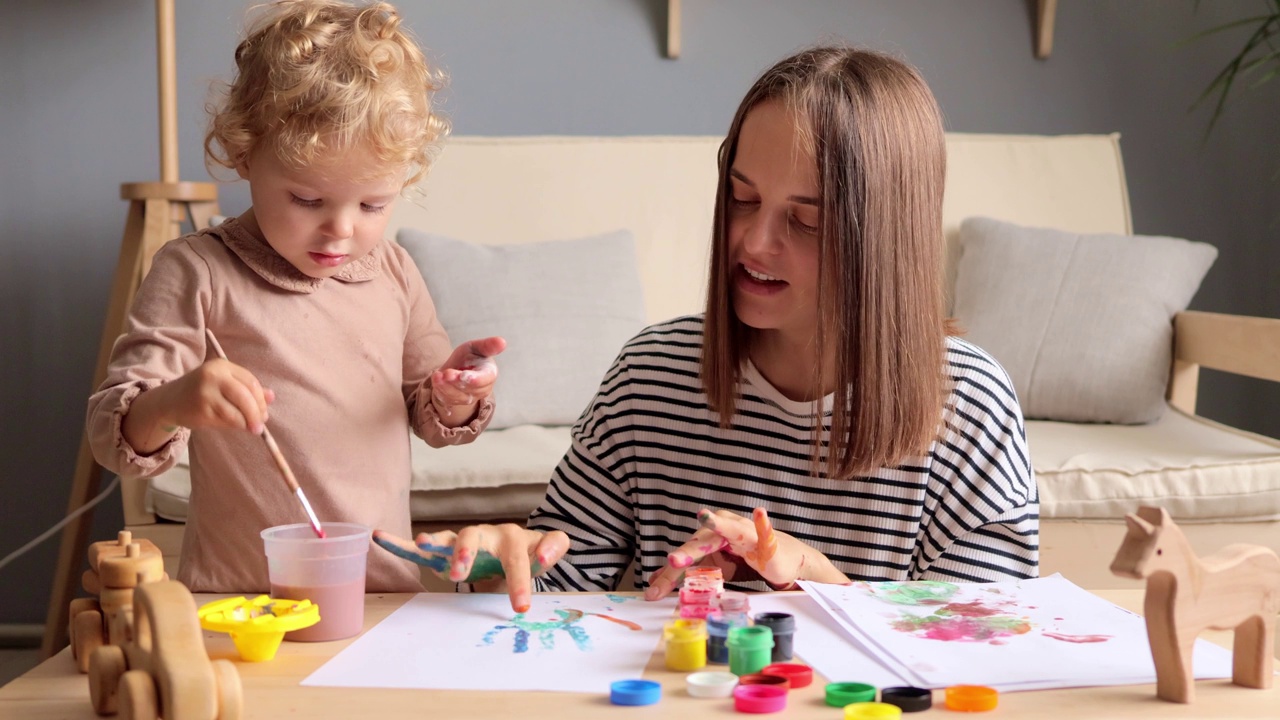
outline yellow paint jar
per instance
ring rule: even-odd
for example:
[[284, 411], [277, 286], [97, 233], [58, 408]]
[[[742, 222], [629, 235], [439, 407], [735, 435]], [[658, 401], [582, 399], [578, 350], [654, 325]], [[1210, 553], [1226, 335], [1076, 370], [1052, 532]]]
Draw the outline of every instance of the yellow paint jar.
[[705, 620], [682, 618], [668, 622], [664, 627], [665, 663], [667, 668], [676, 671], [688, 671], [697, 670], [706, 666], [707, 658], [706, 652], [707, 630]]

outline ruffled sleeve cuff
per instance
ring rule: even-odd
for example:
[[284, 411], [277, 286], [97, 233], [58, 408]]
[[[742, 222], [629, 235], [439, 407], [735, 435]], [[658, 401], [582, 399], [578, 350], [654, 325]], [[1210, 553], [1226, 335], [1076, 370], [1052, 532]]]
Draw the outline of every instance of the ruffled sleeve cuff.
[[109, 411], [110, 432], [113, 438], [115, 451], [119, 464], [118, 468], [111, 468], [119, 473], [137, 477], [152, 477], [174, 466], [178, 461], [190, 437], [190, 428], [180, 427], [171, 439], [153, 453], [146, 455], [139, 454], [126, 439], [123, 433], [123, 421], [132, 404], [141, 393], [162, 385], [164, 381], [156, 379], [140, 380], [122, 391]]
[[475, 417], [469, 423], [456, 427], [448, 427], [442, 424], [435, 404], [430, 401], [429, 397], [425, 397], [418, 404], [418, 416], [414, 431], [431, 447], [438, 447], [470, 443], [490, 424], [496, 406], [492, 397], [487, 397], [480, 401]]

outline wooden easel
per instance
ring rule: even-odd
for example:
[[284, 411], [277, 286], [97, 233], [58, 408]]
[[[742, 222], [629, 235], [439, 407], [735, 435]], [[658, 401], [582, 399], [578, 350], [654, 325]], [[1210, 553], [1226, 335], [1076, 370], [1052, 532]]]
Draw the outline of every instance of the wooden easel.
[[[124, 329], [126, 315], [158, 249], [168, 241], [183, 234], [183, 222], [190, 218], [192, 229], [206, 228], [217, 209], [217, 184], [178, 181], [175, 39], [173, 0], [156, 0], [157, 52], [161, 172], [160, 182], [123, 183], [120, 190], [121, 198], [130, 202], [93, 377], [92, 391], [103, 382], [114, 342]], [[92, 513], [86, 511], [64, 529], [52, 588], [42, 648], [43, 657], [49, 657], [67, 644], [69, 605], [77, 590], [77, 581], [84, 558]], [[101, 470], [91, 453], [87, 433], [82, 435], [68, 506], [68, 513], [81, 507], [100, 492]]]

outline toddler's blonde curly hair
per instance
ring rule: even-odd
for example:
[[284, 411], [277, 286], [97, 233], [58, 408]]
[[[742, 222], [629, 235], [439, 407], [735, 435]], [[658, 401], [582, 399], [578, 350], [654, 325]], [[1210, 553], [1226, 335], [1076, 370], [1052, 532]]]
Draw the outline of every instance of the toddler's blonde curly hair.
[[235, 53], [237, 75], [223, 90], [222, 101], [211, 108], [211, 124], [205, 139], [206, 162], [236, 170], [264, 143], [269, 143], [283, 163], [297, 169], [319, 164], [338, 153], [354, 149], [369, 151], [387, 168], [405, 168], [406, 188], [425, 174], [435, 142], [448, 133], [448, 122], [432, 111], [432, 95], [444, 86], [444, 74], [429, 66], [419, 45], [401, 25], [401, 19], [393, 6], [380, 2], [358, 6], [327, 0], [284, 0], [262, 7], [264, 13], [253, 22]]

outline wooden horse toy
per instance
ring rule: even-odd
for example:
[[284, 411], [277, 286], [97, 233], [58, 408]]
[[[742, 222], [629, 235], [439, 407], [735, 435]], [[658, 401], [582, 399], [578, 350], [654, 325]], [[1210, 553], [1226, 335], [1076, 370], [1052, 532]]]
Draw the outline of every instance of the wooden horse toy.
[[1189, 703], [1194, 700], [1193, 645], [1201, 630], [1234, 630], [1233, 683], [1250, 688], [1270, 688], [1273, 678], [1273, 645], [1277, 615], [1280, 611], [1280, 557], [1268, 547], [1235, 543], [1206, 558], [1197, 558], [1186, 539], [1164, 509], [1143, 506], [1134, 514], [1126, 514], [1128, 532], [1110, 567], [1114, 575], [1147, 580], [1144, 612], [1157, 678], [1157, 697], [1170, 702]]

